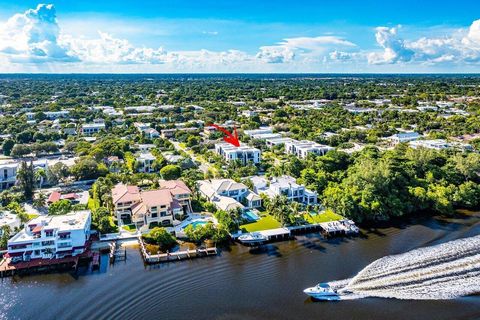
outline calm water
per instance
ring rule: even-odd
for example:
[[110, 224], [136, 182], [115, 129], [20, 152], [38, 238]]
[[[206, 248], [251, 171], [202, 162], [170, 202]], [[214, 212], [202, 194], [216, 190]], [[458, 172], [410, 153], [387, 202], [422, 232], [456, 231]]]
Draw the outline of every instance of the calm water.
[[272, 244], [262, 251], [253, 251], [238, 245], [216, 257], [186, 261], [145, 268], [137, 249], [128, 250], [128, 260], [109, 268], [105, 265], [100, 272], [90, 273], [76, 277], [69, 274], [40, 275], [21, 278], [8, 278], [0, 282], [0, 319], [237, 319], [467, 319], [480, 319], [480, 295], [445, 301], [408, 301], [373, 298], [335, 302], [312, 302], [303, 294], [302, 290], [319, 282], [349, 278], [374, 260], [386, 255], [400, 253], [416, 248], [480, 234], [480, 215], [471, 215], [449, 220], [435, 219], [418, 221], [414, 225], [365, 231], [365, 237], [361, 238], [324, 241], [318, 235], [303, 236], [291, 241]]

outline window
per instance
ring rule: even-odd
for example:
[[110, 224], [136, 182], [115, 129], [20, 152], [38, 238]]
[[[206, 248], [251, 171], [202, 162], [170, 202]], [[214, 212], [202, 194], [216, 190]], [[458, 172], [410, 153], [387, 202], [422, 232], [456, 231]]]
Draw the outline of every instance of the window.
[[53, 235], [53, 231], [50, 230], [45, 232], [46, 237], [52, 237]]
[[157, 218], [158, 217], [158, 213], [156, 212], [152, 212], [151, 217], [153, 218]]

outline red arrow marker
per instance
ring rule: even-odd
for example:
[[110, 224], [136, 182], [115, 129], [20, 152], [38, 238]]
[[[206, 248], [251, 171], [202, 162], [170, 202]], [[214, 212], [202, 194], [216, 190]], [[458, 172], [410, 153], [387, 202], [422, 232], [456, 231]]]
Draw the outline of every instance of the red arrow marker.
[[233, 145], [237, 147], [240, 147], [240, 140], [239, 142], [237, 131], [235, 127], [234, 130], [233, 134], [224, 128], [218, 125], [214, 124], [211, 124], [209, 125], [214, 127], [225, 134], [224, 139], [224, 141]]

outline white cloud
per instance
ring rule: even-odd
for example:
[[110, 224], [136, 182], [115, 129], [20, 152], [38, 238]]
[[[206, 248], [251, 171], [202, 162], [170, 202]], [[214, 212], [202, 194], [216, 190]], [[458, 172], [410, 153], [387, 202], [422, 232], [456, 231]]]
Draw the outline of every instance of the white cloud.
[[256, 58], [264, 62], [269, 63], [285, 63], [293, 61], [295, 55], [294, 51], [290, 48], [285, 46], [264, 46], [260, 47], [260, 51], [257, 53]]
[[84, 39], [76, 38], [66, 35], [61, 37], [61, 41], [64, 46], [68, 48], [70, 54], [85, 62], [94, 63], [120, 64], [137, 63], [145, 63], [156, 64], [163, 63], [168, 60], [168, 53], [161, 48], [157, 49], [147, 48], [138, 48], [134, 46], [127, 40], [114, 38], [110, 34], [99, 32], [99, 38], [95, 39]]
[[399, 62], [407, 62], [411, 60], [414, 54], [414, 52], [406, 47], [405, 42], [397, 36], [397, 28], [377, 27], [375, 37], [378, 44], [383, 48], [383, 52], [373, 52], [368, 55], [368, 62], [371, 64], [391, 64]]
[[0, 53], [9, 57], [12, 61], [23, 62], [74, 61], [78, 60], [75, 57], [68, 54], [66, 49], [58, 44], [59, 31], [59, 27], [57, 23], [55, 10], [53, 5], [47, 5], [39, 4], [36, 9], [30, 9], [22, 14], [16, 14], [9, 19], [0, 29]]
[[256, 57], [261, 60], [268, 63], [285, 63], [292, 62], [297, 57], [307, 58], [311, 61], [313, 56], [319, 59], [325, 56], [326, 52], [338, 47], [355, 47], [355, 45], [351, 42], [335, 36], [320, 36], [316, 37], [305, 37], [287, 38], [275, 45], [271, 46], [262, 46], [256, 56]]
[[383, 64], [408, 63], [431, 65], [454, 65], [474, 64], [480, 62], [480, 20], [475, 20], [467, 29], [460, 29], [440, 37], [422, 37], [416, 40], [404, 40], [398, 37], [396, 28], [377, 27], [376, 32], [376, 38], [377, 42], [384, 50], [381, 52], [372, 52], [368, 53], [368, 62], [371, 64]]

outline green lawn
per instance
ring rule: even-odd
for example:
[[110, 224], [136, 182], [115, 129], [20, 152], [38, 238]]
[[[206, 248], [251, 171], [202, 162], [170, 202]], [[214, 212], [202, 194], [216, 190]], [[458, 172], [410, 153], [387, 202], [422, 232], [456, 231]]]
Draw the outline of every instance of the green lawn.
[[267, 215], [267, 216], [263, 217], [259, 220], [253, 223], [245, 224], [240, 226], [240, 229], [249, 232], [253, 232], [271, 229], [281, 228], [281, 224], [271, 216]]
[[28, 219], [29, 221], [38, 217], [40, 215], [34, 214], [28, 214]]
[[132, 232], [136, 231], [136, 228], [134, 224], [130, 224], [132, 225], [126, 225], [122, 226], [123, 229], [127, 231]]
[[310, 223], [320, 223], [334, 221], [339, 220], [343, 218], [342, 216], [337, 214], [330, 210], [327, 210], [322, 213], [318, 213], [317, 215], [311, 215], [307, 213], [305, 214], [304, 215], [305, 220], [309, 222]]

